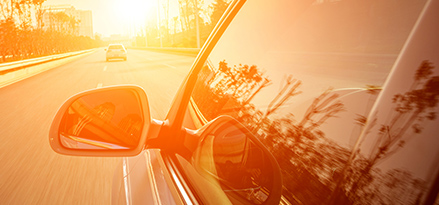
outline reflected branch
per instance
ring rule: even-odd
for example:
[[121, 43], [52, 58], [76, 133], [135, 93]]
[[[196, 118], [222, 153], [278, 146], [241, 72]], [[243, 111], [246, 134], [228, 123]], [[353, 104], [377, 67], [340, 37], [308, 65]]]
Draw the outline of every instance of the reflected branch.
[[[398, 152], [406, 143], [410, 138], [422, 132], [423, 128], [422, 124], [426, 121], [430, 121], [436, 119], [436, 112], [439, 99], [439, 76], [432, 76], [434, 67], [430, 61], [423, 61], [418, 68], [414, 76], [414, 80], [408, 91], [404, 93], [398, 93], [394, 95], [393, 99], [394, 108], [389, 123], [381, 124], [378, 130], [378, 136], [369, 156], [363, 159], [362, 155], [356, 154], [354, 162], [360, 160], [364, 161], [364, 166], [358, 167], [351, 163], [351, 169], [353, 172], [349, 178], [345, 180], [345, 187], [352, 183], [351, 187], [347, 193], [352, 201], [360, 199], [360, 195], [367, 189], [372, 182], [373, 177], [372, 172], [375, 168], [377, 164], [383, 161]], [[408, 133], [408, 129], [412, 129], [412, 134]], [[366, 131], [365, 136], [371, 133]], [[373, 121], [377, 121], [376, 115]], [[372, 124], [369, 128], [374, 126], [376, 124]]]

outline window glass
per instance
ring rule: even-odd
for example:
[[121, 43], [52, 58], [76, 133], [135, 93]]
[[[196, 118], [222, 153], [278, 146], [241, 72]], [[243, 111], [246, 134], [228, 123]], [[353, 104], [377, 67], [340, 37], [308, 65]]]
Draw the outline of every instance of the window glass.
[[[275, 156], [282, 169], [284, 184], [283, 196], [292, 203], [315, 204], [341, 203], [378, 204], [384, 203], [405, 204], [415, 204], [425, 191], [427, 178], [418, 174], [412, 169], [400, 165], [383, 169], [377, 168], [366, 155], [358, 154], [355, 159], [351, 158], [369, 114], [399, 54], [424, 6], [425, 1], [340, 0], [286, 1], [248, 1], [223, 35], [201, 71], [191, 99], [188, 113], [197, 127], [221, 115], [229, 115], [239, 120], [261, 140]], [[401, 177], [408, 179], [402, 182]]]

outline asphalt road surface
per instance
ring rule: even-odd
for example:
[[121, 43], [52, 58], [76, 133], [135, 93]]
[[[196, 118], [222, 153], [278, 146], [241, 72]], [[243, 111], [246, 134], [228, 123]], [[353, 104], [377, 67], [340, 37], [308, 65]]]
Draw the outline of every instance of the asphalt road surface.
[[128, 50], [128, 61], [105, 61], [105, 53], [103, 49], [96, 52], [56, 68], [0, 89], [0, 204], [110, 204], [113, 174], [121, 158], [76, 157], [60, 155], [51, 150], [48, 140], [48, 133], [52, 118], [61, 104], [70, 96], [85, 90], [105, 86], [123, 84], [135, 84], [144, 88], [149, 100], [152, 118], [164, 120], [178, 88], [192, 65], [194, 57], [137, 50]]

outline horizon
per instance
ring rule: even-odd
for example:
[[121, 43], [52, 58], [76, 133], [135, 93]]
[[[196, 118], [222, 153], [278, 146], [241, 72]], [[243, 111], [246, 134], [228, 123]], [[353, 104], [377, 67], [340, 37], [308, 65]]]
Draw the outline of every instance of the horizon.
[[[118, 35], [130, 37], [143, 36], [147, 27], [157, 27], [157, 3], [160, 2], [162, 6], [160, 14], [160, 19], [163, 21], [165, 14], [164, 7], [165, 7], [164, 3], [168, 3], [169, 7], [168, 20], [179, 15], [178, 4], [178, 0], [169, 0], [166, 2], [158, 0], [129, 0], [125, 1], [121, 0], [106, 0], [108, 1], [98, 0], [94, 1], [80, 0], [73, 1], [67, 0], [48, 0], [43, 3], [43, 7], [50, 6], [72, 6], [77, 10], [89, 10], [92, 12], [93, 36], [97, 34], [104, 38], [109, 38], [113, 35]], [[204, 1], [203, 10], [207, 11], [213, 0]], [[169, 20], [169, 24], [172, 24], [172, 20]], [[130, 6], [130, 4], [134, 4], [135, 6]], [[118, 16], [113, 14], [118, 13]]]

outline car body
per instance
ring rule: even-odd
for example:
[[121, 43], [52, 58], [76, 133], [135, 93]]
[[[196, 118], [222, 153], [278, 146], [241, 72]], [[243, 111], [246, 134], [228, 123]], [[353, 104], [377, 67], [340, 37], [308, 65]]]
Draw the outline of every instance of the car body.
[[123, 44], [110, 44], [106, 50], [106, 61], [108, 61], [111, 59], [122, 59], [126, 61], [127, 59], [127, 51], [124, 46]]
[[[61, 108], [51, 128], [50, 140], [53, 150], [63, 154], [89, 156], [124, 156], [120, 168], [116, 170], [113, 184], [112, 203], [118, 204], [356, 204], [438, 204], [439, 176], [439, 120], [436, 116], [439, 100], [439, 65], [439, 30], [436, 23], [439, 18], [439, 0], [393, 2], [389, 1], [238, 1], [233, 1], [195, 60], [192, 69], [180, 88], [165, 121], [151, 120], [147, 111], [143, 116], [143, 129], [131, 149], [115, 148], [106, 150], [73, 148], [59, 141], [64, 113], [70, 105], [85, 96], [100, 93], [100, 88], [74, 97]], [[273, 187], [254, 188], [250, 185], [244, 189], [236, 188], [247, 183], [242, 177], [236, 180], [220, 177], [221, 165], [234, 164], [237, 158], [251, 160], [234, 151], [240, 139], [219, 141], [212, 145], [210, 140], [222, 134], [217, 132], [223, 124], [236, 121], [240, 130], [248, 130], [257, 147], [263, 150], [259, 161], [272, 168]], [[148, 104], [139, 88], [123, 88], [136, 90], [140, 110], [148, 109]], [[251, 180], [257, 178], [270, 172], [260, 169], [253, 170]], [[282, 191], [277, 189], [280, 176], [276, 172], [276, 166], [281, 169]], [[121, 90], [122, 88], [113, 87], [106, 90]], [[277, 160], [277, 166], [270, 156]]]

